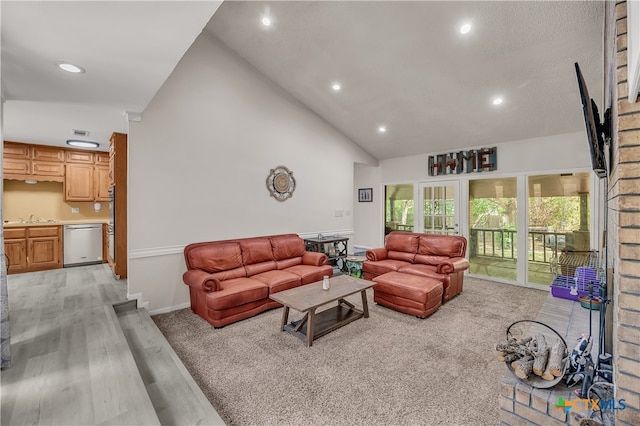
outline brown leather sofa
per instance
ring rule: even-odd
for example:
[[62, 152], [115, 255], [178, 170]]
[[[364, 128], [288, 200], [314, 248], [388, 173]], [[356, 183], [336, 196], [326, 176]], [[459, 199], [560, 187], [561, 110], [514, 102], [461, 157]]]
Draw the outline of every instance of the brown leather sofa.
[[282, 305], [270, 299], [269, 294], [322, 280], [324, 275], [333, 276], [333, 268], [326, 264], [327, 258], [326, 254], [306, 251], [304, 240], [295, 234], [278, 235], [209, 242], [194, 243], [186, 246], [184, 252], [187, 270], [183, 275], [183, 282], [189, 286], [191, 306], [192, 311], [206, 320], [215, 327], [221, 327]]
[[[423, 318], [432, 313], [443, 303], [462, 292], [464, 272], [470, 265], [465, 257], [467, 242], [465, 237], [414, 233], [393, 231], [385, 237], [385, 247], [368, 250], [366, 254], [367, 260], [363, 265], [364, 278], [379, 283], [374, 288], [374, 301], [397, 310], [419, 316]], [[414, 277], [423, 277], [422, 281]], [[437, 283], [441, 283], [441, 291]]]

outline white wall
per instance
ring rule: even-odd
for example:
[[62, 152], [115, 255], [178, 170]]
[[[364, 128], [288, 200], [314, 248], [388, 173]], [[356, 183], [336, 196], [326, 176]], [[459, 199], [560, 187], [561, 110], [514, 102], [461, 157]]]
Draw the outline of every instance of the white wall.
[[[357, 203], [354, 214], [355, 218], [365, 218], [362, 226], [356, 221], [353, 244], [365, 247], [380, 247], [383, 242], [384, 234], [382, 226], [384, 222], [384, 186], [388, 184], [427, 182], [442, 180], [460, 180], [463, 192], [469, 179], [495, 177], [516, 176], [534, 172], [540, 174], [590, 170], [591, 164], [589, 149], [585, 132], [578, 132], [568, 134], [496, 144], [497, 150], [497, 170], [492, 172], [481, 172], [472, 174], [450, 175], [434, 177], [428, 175], [428, 156], [449, 153], [446, 148], [438, 152], [385, 160], [380, 161], [379, 165], [375, 167], [363, 165], [356, 167], [354, 181], [358, 187], [374, 187], [374, 205], [363, 205], [368, 203]], [[595, 206], [598, 199], [596, 194], [593, 205]], [[476, 146], [472, 146], [466, 149], [483, 148]]]
[[[197, 39], [144, 112], [141, 122], [131, 122], [129, 132], [129, 197], [128, 201], [129, 249], [129, 295], [142, 293], [142, 301], [148, 301], [151, 312], [188, 304], [188, 292], [180, 277], [185, 268], [182, 252], [184, 245], [194, 242], [292, 232], [302, 234], [333, 233], [352, 234], [354, 214], [335, 217], [336, 210], [353, 212], [353, 162], [377, 164], [376, 160], [260, 74], [205, 31]], [[269, 196], [265, 180], [271, 169], [281, 165], [292, 169], [297, 185], [293, 197], [282, 203]]]

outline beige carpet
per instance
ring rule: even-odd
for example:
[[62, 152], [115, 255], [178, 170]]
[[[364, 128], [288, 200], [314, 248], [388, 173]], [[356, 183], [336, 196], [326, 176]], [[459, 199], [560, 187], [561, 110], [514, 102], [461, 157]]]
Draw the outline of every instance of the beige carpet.
[[[447, 303], [427, 319], [422, 320], [374, 304], [369, 290], [370, 318], [358, 320], [315, 341], [311, 349], [295, 336], [278, 331], [282, 309], [273, 310], [217, 330], [187, 309], [152, 317], [221, 417], [231, 425], [499, 425], [497, 405], [500, 379], [507, 371], [505, 365], [496, 361], [493, 344], [505, 338], [506, 329], [513, 321], [534, 318], [548, 296], [546, 292], [466, 277], [462, 294]], [[357, 296], [352, 301], [360, 306]]]

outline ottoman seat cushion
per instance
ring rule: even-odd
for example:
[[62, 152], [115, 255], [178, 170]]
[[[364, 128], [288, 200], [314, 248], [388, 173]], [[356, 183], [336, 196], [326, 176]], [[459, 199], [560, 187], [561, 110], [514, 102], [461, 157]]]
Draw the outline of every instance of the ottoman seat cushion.
[[443, 288], [442, 282], [432, 278], [397, 272], [389, 272], [373, 279], [377, 284], [374, 288], [374, 302], [402, 312], [418, 316], [424, 318], [436, 311], [441, 306], [442, 300]]

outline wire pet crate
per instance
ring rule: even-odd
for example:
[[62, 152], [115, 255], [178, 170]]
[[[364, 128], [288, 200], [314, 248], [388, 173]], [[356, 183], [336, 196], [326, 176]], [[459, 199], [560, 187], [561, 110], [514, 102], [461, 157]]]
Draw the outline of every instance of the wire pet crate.
[[564, 253], [558, 258], [555, 272], [556, 274], [551, 285], [552, 296], [578, 301], [581, 296], [589, 296], [590, 291], [594, 297], [599, 296], [599, 291], [600, 285], [604, 279], [604, 273], [603, 269], [599, 267], [599, 258], [597, 250], [589, 252], [572, 252]]

